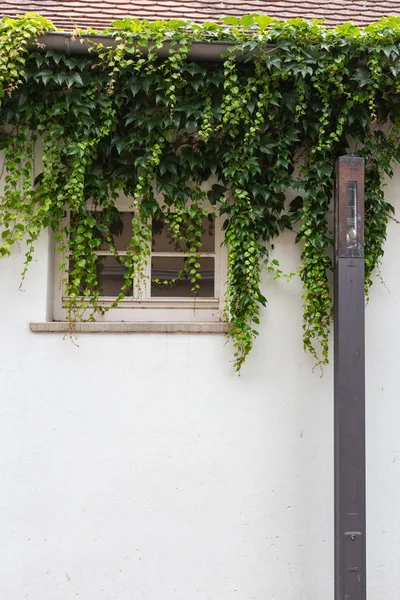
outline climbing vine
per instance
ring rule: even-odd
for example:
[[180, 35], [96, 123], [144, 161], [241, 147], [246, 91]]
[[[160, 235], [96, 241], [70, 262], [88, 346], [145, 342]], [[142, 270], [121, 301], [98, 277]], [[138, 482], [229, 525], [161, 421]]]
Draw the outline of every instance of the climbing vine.
[[[100, 38], [81, 31], [73, 35], [90, 49], [86, 54], [66, 55], [40, 43], [40, 36], [55, 29], [51, 22], [37, 15], [28, 14], [15, 19], [3, 18], [0, 22], [0, 145], [4, 155], [4, 189], [0, 203], [1, 255], [9, 255], [13, 244], [25, 238], [27, 245], [23, 277], [31, 261], [36, 240], [44, 228], [51, 227], [58, 246], [70, 259], [60, 264], [67, 295], [66, 307], [71, 328], [78, 319], [90, 318], [111, 308], [101, 306], [96, 252], [104, 243], [125, 268], [125, 282], [112, 307], [117, 305], [134, 281], [144, 283], [151, 239], [151, 219], [161, 219], [177, 243], [185, 242], [187, 258], [177, 277], [189, 278], [194, 297], [201, 290], [200, 253], [203, 218], [221, 214], [228, 253], [225, 312], [235, 350], [235, 367], [239, 370], [253, 344], [262, 307], [267, 301], [260, 284], [264, 261], [276, 277], [283, 275], [276, 260], [269, 257], [275, 239], [284, 229], [294, 230], [302, 251], [298, 273], [304, 285], [303, 345], [319, 364], [327, 364], [332, 305], [327, 273], [333, 268], [331, 256], [332, 235], [327, 217], [333, 194], [334, 162], [339, 155], [351, 152], [364, 157], [366, 164], [366, 289], [372, 284], [372, 275], [382, 259], [387, 226], [393, 207], [384, 200], [382, 188], [383, 175], [392, 176], [393, 161], [400, 161], [400, 18], [389, 17], [362, 29], [348, 23], [329, 30], [320, 23], [301, 20], [277, 21], [266, 16], [249, 15], [200, 24], [181, 20], [148, 22], [130, 18], [115, 22]], [[118, 257], [111, 232], [117, 226], [115, 200], [121, 190], [132, 199], [132, 236], [126, 255]], [[224, 44], [220, 62], [192, 58], [191, 51], [197, 42]], [[295, 199], [289, 205], [285, 197], [288, 189], [295, 190]], [[41, 146], [42, 166], [35, 163], [35, 151]], [[89, 200], [95, 203], [96, 211], [87, 209]], [[211, 180], [208, 193], [203, 185]], [[159, 287], [169, 283], [157, 280]]]

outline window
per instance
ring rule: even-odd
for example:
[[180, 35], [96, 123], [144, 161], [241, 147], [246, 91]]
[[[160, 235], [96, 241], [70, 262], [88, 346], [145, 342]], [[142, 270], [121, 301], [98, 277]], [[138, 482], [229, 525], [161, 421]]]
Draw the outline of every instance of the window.
[[[145, 275], [140, 282], [134, 279], [117, 308], [112, 308], [103, 314], [96, 313], [96, 321], [167, 322], [215, 322], [222, 321], [222, 310], [221, 303], [224, 293], [223, 286], [226, 274], [226, 249], [221, 246], [222, 237], [219, 219], [212, 214], [210, 205], [210, 215], [203, 217], [202, 237], [200, 250], [200, 288], [195, 295], [192, 290], [192, 284], [184, 268], [188, 260], [188, 254], [185, 242], [174, 238], [167, 227], [163, 217], [154, 218], [152, 222], [152, 239], [149, 249], [150, 255], [145, 267]], [[96, 251], [100, 294], [100, 304], [105, 307], [110, 307], [120, 292], [125, 280], [126, 268], [123, 263], [123, 256], [126, 255], [132, 231], [132, 203], [127, 197], [121, 196], [117, 202], [116, 218], [109, 229], [117, 255], [111, 251], [105, 238]], [[62, 282], [63, 277], [58, 265], [62, 262], [68, 263], [68, 256], [56, 251], [54, 298], [54, 320], [61, 321], [66, 320], [65, 299], [65, 287]]]

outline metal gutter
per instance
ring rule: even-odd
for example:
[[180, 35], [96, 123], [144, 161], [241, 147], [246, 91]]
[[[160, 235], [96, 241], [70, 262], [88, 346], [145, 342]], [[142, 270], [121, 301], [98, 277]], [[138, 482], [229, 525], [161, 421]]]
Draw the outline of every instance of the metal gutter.
[[[101, 34], [86, 34], [82, 37], [78, 37], [74, 34], [65, 32], [51, 32], [39, 37], [36, 42], [29, 44], [29, 51], [35, 51], [49, 49], [68, 55], [85, 55], [89, 54], [89, 49], [91, 45], [100, 43], [107, 48], [111, 48], [116, 46], [116, 42], [114, 38]], [[189, 55], [189, 59], [194, 60], [201, 60], [213, 62], [219, 62], [223, 61], [222, 54], [232, 47], [234, 43], [215, 40], [210, 42], [193, 41]], [[167, 57], [170, 49], [170, 44], [166, 41], [158, 52], [159, 56], [163, 58]]]

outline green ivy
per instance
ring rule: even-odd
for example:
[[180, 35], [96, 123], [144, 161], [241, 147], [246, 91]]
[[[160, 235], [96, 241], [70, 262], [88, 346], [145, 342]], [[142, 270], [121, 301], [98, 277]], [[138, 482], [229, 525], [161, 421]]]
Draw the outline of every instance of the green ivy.
[[[333, 29], [299, 19], [277, 21], [266, 16], [248, 15], [199, 24], [182, 20], [148, 22], [135, 19], [116, 20], [105, 34], [114, 41], [113, 47], [87, 37], [87, 31], [75, 34], [91, 46], [88, 56], [66, 56], [40, 46], [35, 40], [55, 27], [41, 16], [28, 14], [15, 19], [3, 18], [0, 22], [0, 107], [2, 122], [0, 145], [4, 152], [4, 190], [0, 204], [1, 255], [9, 255], [13, 244], [23, 239], [27, 241], [24, 273], [31, 261], [35, 242], [43, 229], [51, 226], [58, 246], [70, 256], [69, 264], [61, 264], [68, 297], [67, 306], [71, 328], [90, 306], [89, 320], [108, 309], [100, 305], [96, 251], [105, 240], [116, 257], [111, 231], [115, 224], [117, 190], [133, 197], [132, 239], [123, 261], [126, 268], [125, 283], [114, 305], [118, 304], [134, 278], [143, 281], [151, 238], [150, 219], [161, 218], [177, 241], [185, 239], [188, 256], [180, 277], [189, 277], [195, 295], [201, 287], [199, 255], [203, 217], [209, 215], [209, 203], [223, 219], [228, 256], [225, 313], [234, 347], [235, 368], [239, 370], [253, 345], [262, 306], [267, 302], [260, 288], [263, 261], [275, 278], [283, 275], [276, 260], [268, 258], [275, 239], [284, 229], [296, 229], [302, 252], [298, 273], [304, 285], [303, 345], [320, 365], [328, 363], [328, 344], [332, 315], [332, 300], [327, 276], [332, 267], [331, 255], [332, 235], [328, 227], [327, 215], [332, 198], [335, 159], [351, 151], [366, 158], [366, 290], [372, 284], [372, 274], [382, 259], [388, 221], [394, 209], [382, 195], [382, 175], [392, 175], [393, 161], [400, 161], [400, 18], [388, 17], [363, 29], [347, 23]], [[228, 48], [219, 64], [189, 59], [193, 42], [228, 42]], [[34, 150], [41, 144], [44, 168], [35, 174]], [[294, 189], [298, 195], [289, 206], [286, 201], [286, 190]], [[88, 200], [94, 198], [100, 211], [89, 212]], [[213, 177], [215, 182], [207, 194], [202, 185]], [[164, 59], [159, 54], [166, 44], [169, 49]], [[67, 208], [72, 216], [67, 225], [64, 218]]]

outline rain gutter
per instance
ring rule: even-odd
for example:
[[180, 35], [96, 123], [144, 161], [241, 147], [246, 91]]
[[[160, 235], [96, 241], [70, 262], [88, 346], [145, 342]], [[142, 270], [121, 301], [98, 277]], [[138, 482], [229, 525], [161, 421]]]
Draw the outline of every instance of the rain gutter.
[[[53, 50], [60, 53], [68, 55], [88, 55], [90, 47], [97, 44], [101, 44], [107, 48], [115, 47], [117, 43], [113, 37], [102, 34], [89, 34], [79, 37], [75, 34], [66, 32], [51, 32], [39, 37], [36, 42], [29, 45], [29, 51], [46, 50]], [[189, 59], [194, 60], [200, 60], [214, 62], [222, 62], [224, 53], [235, 44], [231, 42], [227, 42], [216, 40], [208, 42], [198, 41], [193, 41], [189, 55]], [[165, 42], [157, 52], [160, 58], [167, 58], [170, 47], [170, 42]], [[147, 50], [144, 47], [143, 52]]]

